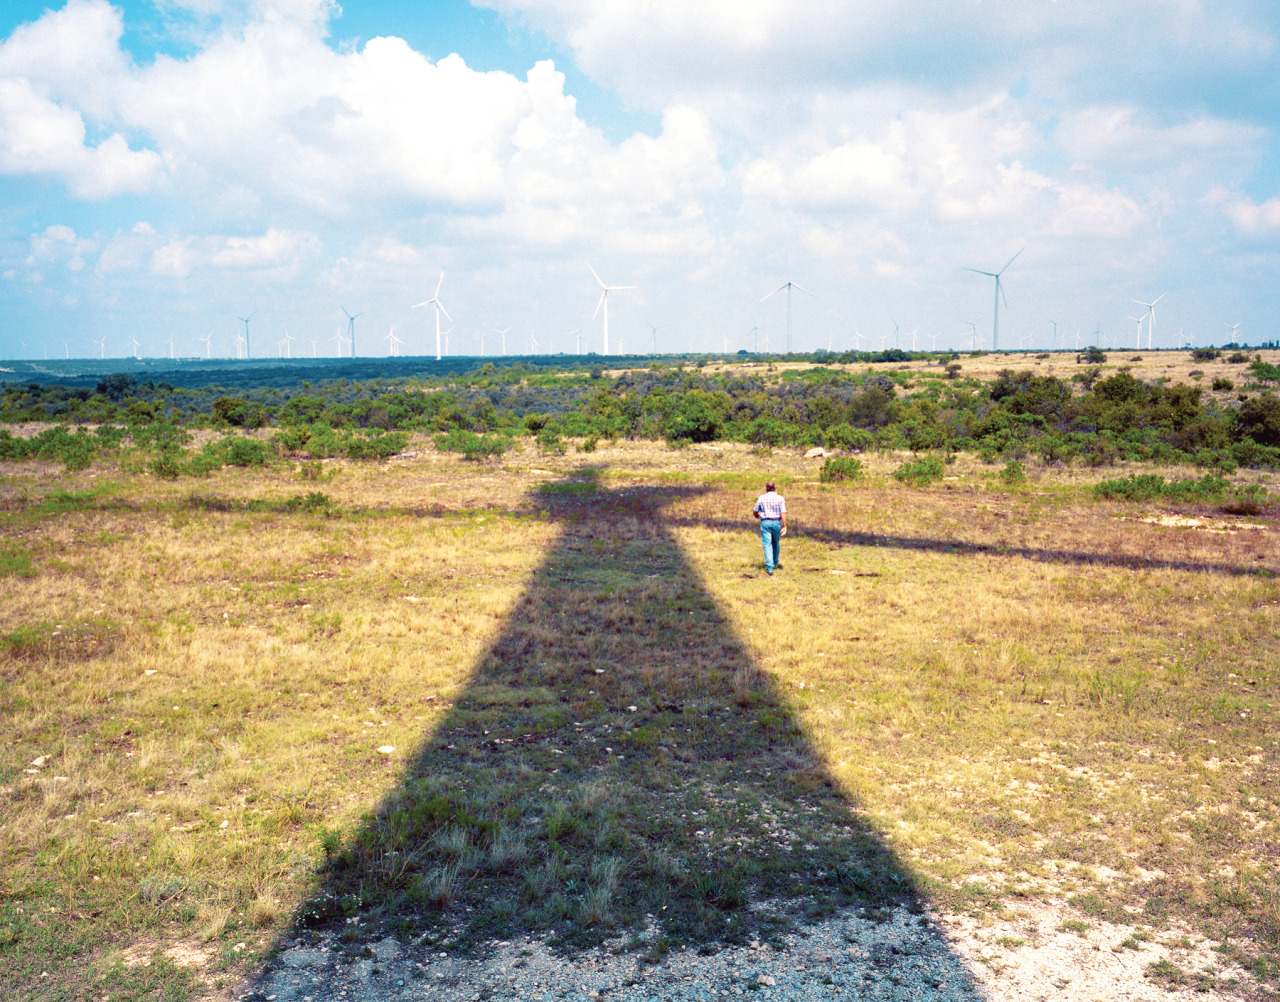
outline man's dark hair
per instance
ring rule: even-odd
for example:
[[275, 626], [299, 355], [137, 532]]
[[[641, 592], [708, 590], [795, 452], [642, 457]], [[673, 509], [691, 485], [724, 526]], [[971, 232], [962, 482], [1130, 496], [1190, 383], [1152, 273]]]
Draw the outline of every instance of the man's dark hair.
[[776, 484], [772, 481], [768, 481], [765, 486], [767, 492], [772, 492], [776, 490]]

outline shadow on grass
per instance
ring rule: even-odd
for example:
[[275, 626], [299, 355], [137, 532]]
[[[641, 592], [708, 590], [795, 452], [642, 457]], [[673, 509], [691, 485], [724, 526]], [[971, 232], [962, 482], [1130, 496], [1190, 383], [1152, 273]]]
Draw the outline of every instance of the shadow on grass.
[[319, 890], [299, 909], [294, 936], [314, 928], [358, 938], [346, 919], [361, 916], [361, 942], [379, 927], [408, 941], [466, 951], [527, 930], [548, 935], [553, 948], [570, 954], [653, 924], [665, 943], [705, 946], [775, 938], [796, 922], [824, 917], [843, 906], [919, 908], [913, 877], [829, 776], [787, 701], [737, 637], [664, 523], [664, 508], [690, 490], [642, 488], [605, 491], [589, 472], [544, 488], [539, 499], [563, 528], [496, 641], [479, 660], [464, 692], [421, 746], [398, 784], [326, 868]]
[[[1045, 563], [1079, 566], [1113, 567], [1134, 570], [1161, 570], [1241, 576], [1274, 577], [1280, 573], [1280, 564], [1218, 563], [1121, 552], [1111, 549], [1087, 550], [1051, 548], [897, 535], [841, 529], [812, 524], [796, 526], [794, 517], [790, 536], [808, 538], [833, 546], [878, 547], [961, 556], [991, 556], [1020, 558]], [[743, 521], [681, 517], [669, 523], [682, 528], [694, 527], [709, 528], [721, 531], [743, 531]]]

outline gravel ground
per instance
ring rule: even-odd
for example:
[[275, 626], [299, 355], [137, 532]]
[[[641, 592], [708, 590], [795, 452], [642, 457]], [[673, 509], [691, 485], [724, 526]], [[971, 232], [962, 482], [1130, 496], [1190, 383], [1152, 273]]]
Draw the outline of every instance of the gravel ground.
[[[605, 999], [632, 1002], [727, 999], [746, 994], [757, 999], [788, 1000], [834, 997], [879, 1000], [1054, 1000], [1058, 1002], [1133, 1000], [1170, 1002], [1217, 997], [1251, 998], [1257, 988], [1242, 971], [1222, 970], [1210, 943], [1168, 946], [1154, 940], [1122, 947], [1135, 930], [1098, 922], [1078, 931], [1060, 931], [1062, 923], [1079, 915], [1053, 903], [1007, 907], [996, 920], [911, 914], [901, 909], [880, 923], [848, 912], [792, 935], [779, 950], [760, 943], [701, 956], [692, 950], [671, 952], [655, 965], [642, 960], [638, 952], [604, 948], [568, 959], [556, 956], [532, 939], [498, 943], [484, 958], [460, 958], [387, 939], [370, 944], [366, 957], [344, 959], [334, 940], [289, 947], [274, 964], [233, 996], [248, 1002], [368, 1002], [389, 999], [477, 1002], [490, 999], [571, 1000]], [[1167, 958], [1189, 973], [1209, 972], [1211, 982], [1168, 991], [1145, 975], [1145, 967]]]

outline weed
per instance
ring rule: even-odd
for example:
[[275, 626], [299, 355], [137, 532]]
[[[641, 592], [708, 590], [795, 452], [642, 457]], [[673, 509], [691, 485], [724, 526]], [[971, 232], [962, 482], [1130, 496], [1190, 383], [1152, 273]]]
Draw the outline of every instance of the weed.
[[893, 474], [894, 478], [902, 483], [916, 487], [922, 487], [941, 480], [945, 472], [945, 468], [942, 458], [927, 456], [903, 463]]

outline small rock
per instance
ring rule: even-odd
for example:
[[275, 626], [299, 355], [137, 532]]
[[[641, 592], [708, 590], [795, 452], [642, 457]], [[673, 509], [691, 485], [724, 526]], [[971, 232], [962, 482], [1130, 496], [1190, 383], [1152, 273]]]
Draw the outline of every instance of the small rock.
[[395, 750], [395, 746], [386, 745], [378, 747], [377, 751], [382, 754], [387, 755], [392, 754]]
[[761, 974], [757, 979], [758, 984], [769, 986], [776, 986], [776, 979], [770, 976]]
[[37, 768], [42, 768], [50, 757], [46, 755], [41, 755], [32, 761], [30, 764]]
[[825, 449], [821, 447], [815, 447], [808, 450], [805, 454], [805, 458], [819, 458], [826, 457], [827, 453]]

